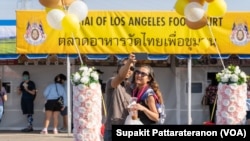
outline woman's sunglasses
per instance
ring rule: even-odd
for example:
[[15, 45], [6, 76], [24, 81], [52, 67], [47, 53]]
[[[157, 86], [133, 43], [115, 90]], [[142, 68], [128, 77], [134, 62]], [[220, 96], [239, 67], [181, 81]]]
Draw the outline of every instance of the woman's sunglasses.
[[141, 77], [149, 76], [148, 75], [148, 74], [144, 72], [142, 72], [138, 70], [136, 70], [135, 73], [137, 75], [141, 75]]

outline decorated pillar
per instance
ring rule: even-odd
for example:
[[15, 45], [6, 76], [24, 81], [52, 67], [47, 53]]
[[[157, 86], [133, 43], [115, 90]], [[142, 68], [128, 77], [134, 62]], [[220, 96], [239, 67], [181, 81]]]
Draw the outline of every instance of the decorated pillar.
[[101, 128], [102, 114], [101, 109], [102, 111], [101, 102], [102, 94], [101, 90], [101, 86], [98, 79], [99, 78], [97, 72], [92, 68], [88, 68], [87, 66], [84, 66], [80, 67], [79, 71], [71, 75], [71, 80], [73, 84], [73, 129], [74, 141], [101, 141]]
[[228, 67], [223, 70], [219, 73], [216, 74], [216, 78], [219, 83], [218, 87], [217, 98], [216, 120], [216, 124], [219, 125], [241, 125], [245, 124], [246, 118], [246, 112], [247, 86], [247, 82], [249, 78], [249, 77], [245, 72], [241, 71], [239, 67], [237, 66], [229, 65]]
[[247, 84], [244, 84], [246, 83], [240, 85], [234, 84], [231, 85], [223, 84], [220, 83], [218, 87], [218, 96], [217, 103], [216, 120], [216, 124], [221, 125], [241, 125], [245, 124], [246, 116], [246, 112]]

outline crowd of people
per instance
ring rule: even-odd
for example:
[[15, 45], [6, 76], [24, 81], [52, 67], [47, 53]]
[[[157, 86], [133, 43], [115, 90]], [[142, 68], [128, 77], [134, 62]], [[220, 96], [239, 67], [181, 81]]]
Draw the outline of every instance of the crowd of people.
[[[114, 74], [106, 81], [105, 88], [102, 89], [104, 96], [104, 100], [107, 114], [103, 122], [105, 126], [104, 137], [104, 141], [112, 141], [112, 125], [120, 125], [124, 124], [127, 117], [130, 113], [130, 111], [135, 110], [137, 111], [137, 115], [143, 125], [155, 125], [159, 120], [160, 116], [157, 109], [156, 100], [164, 104], [163, 96], [158, 83], [155, 78], [154, 69], [148, 65], [142, 65], [136, 68], [136, 56], [132, 53], [126, 58], [117, 61], [117, 69]], [[44, 126], [40, 134], [48, 134], [48, 128], [52, 117], [53, 119], [53, 133], [56, 134], [59, 132], [67, 132], [68, 126], [68, 122], [67, 91], [67, 87], [64, 85], [67, 78], [64, 74], [57, 74], [54, 79], [54, 83], [49, 84], [44, 90], [43, 95], [46, 100], [45, 106], [45, 113]], [[22, 75], [23, 79], [18, 88], [18, 92], [21, 96], [21, 107], [23, 115], [27, 115], [27, 127], [21, 130], [24, 132], [29, 132], [33, 131], [34, 100], [37, 92], [35, 83], [30, 79], [30, 75], [28, 71], [24, 71]], [[205, 91], [208, 98], [209, 114], [211, 122], [216, 124], [216, 117], [215, 113], [217, 96], [218, 85], [215, 76], [210, 77], [211, 83], [206, 87]], [[4, 103], [7, 99], [6, 91], [4, 87], [0, 87], [0, 122], [2, 116]], [[247, 98], [248, 110], [246, 116], [247, 122], [245, 123], [250, 125], [250, 81], [248, 84], [248, 100]], [[60, 113], [63, 119], [63, 128], [58, 129], [58, 121]], [[61, 95], [64, 99], [63, 106], [58, 105], [58, 99]], [[130, 100], [136, 96], [137, 102], [131, 107]]]
[[[104, 122], [105, 126], [105, 130], [104, 141], [111, 141], [111, 132], [113, 124], [124, 124], [125, 119], [129, 114], [130, 109], [128, 107], [129, 102], [132, 97], [137, 97], [138, 99], [137, 103], [133, 106], [133, 110], [138, 111], [138, 115], [141, 120], [144, 124], [156, 124], [159, 119], [159, 114], [157, 110], [155, 95], [162, 104], [163, 101], [162, 95], [158, 84], [155, 79], [155, 75], [152, 67], [145, 65], [135, 69], [136, 61], [136, 57], [134, 54], [130, 54], [129, 57], [119, 60], [117, 64], [117, 69], [115, 73], [106, 81], [105, 87], [101, 87], [104, 94], [104, 101], [106, 105], [107, 115]], [[53, 122], [52, 126], [53, 128], [53, 133], [56, 134], [59, 132], [67, 132], [68, 128], [68, 123], [67, 92], [67, 88], [64, 84], [67, 79], [64, 74], [57, 74], [54, 79], [54, 83], [48, 84], [43, 93], [45, 100], [44, 108], [45, 110], [44, 126], [40, 133], [43, 134], [47, 134], [49, 133], [48, 129], [50, 124], [51, 118]], [[27, 116], [27, 126], [21, 132], [31, 132], [35, 129], [33, 129], [34, 101], [36, 97], [37, 90], [35, 82], [30, 79], [30, 73], [27, 71], [25, 71], [21, 74], [23, 79], [18, 88], [18, 93], [21, 97], [21, 107], [23, 115]], [[1, 110], [1, 105], [7, 100], [7, 96], [3, 86], [1, 89], [1, 97], [5, 98], [0, 100], [0, 117], [3, 110]], [[60, 113], [63, 119], [63, 127], [58, 130], [59, 118]], [[58, 99], [60, 96], [63, 97], [63, 106], [58, 105]], [[100, 75], [104, 72], [98, 71]], [[141, 97], [142, 94], [146, 96]]]
[[[56, 75], [54, 79], [54, 83], [48, 85], [45, 89], [43, 93], [44, 97], [46, 100], [44, 107], [45, 107], [45, 112], [44, 127], [42, 131], [41, 130], [41, 134], [48, 134], [48, 128], [50, 121], [51, 117], [53, 117], [53, 133], [56, 134], [58, 133], [58, 128], [59, 115], [60, 113], [63, 119], [63, 126], [59, 131], [60, 132], [67, 132], [68, 123], [68, 119], [67, 112], [68, 114], [67, 101], [67, 96], [66, 92], [67, 92], [65, 85], [64, 87], [64, 83], [67, 79], [67, 78], [63, 73]], [[23, 115], [27, 115], [27, 127], [21, 130], [23, 132], [31, 132], [34, 130], [33, 127], [34, 101], [36, 97], [37, 91], [35, 82], [30, 79], [30, 74], [28, 71], [24, 71], [22, 74], [23, 79], [18, 88], [18, 94], [21, 95], [21, 107]], [[2, 87], [1, 90], [1, 97], [4, 99], [0, 99], [0, 106], [1, 105], [7, 100], [7, 96], [4, 87]], [[58, 104], [57, 100], [61, 95], [63, 98], [63, 105], [61, 108]], [[3, 108], [0, 107], [0, 114], [1, 116], [3, 112], [1, 112]]]

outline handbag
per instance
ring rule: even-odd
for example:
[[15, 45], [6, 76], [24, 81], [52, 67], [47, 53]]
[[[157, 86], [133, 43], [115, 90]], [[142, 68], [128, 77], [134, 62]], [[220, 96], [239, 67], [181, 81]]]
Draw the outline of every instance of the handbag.
[[55, 84], [56, 86], [57, 95], [59, 96], [57, 99], [57, 105], [58, 103], [59, 107], [63, 108], [61, 107], [64, 107], [64, 101], [63, 96], [60, 96], [58, 92], [57, 85], [58, 84]]
[[58, 103], [60, 107], [64, 107], [64, 103], [63, 96], [59, 96], [58, 100], [57, 98], [57, 103]]

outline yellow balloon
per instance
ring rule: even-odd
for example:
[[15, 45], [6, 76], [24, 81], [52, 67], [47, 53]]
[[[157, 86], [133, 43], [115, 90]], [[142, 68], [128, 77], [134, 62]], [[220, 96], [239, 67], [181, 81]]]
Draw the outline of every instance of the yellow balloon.
[[67, 32], [68, 33], [76, 33], [80, 28], [80, 24], [77, 16], [76, 16], [72, 14], [66, 14], [62, 20], [61, 22], [63, 31]]
[[215, 0], [209, 3], [208, 4], [207, 15], [210, 17], [220, 17], [224, 16], [224, 13], [225, 15], [227, 9], [227, 5], [225, 1], [223, 0]]
[[189, 0], [177, 0], [174, 7], [177, 13], [183, 16], [184, 16], [184, 10], [186, 6], [189, 2]]

